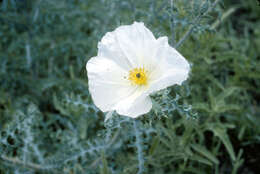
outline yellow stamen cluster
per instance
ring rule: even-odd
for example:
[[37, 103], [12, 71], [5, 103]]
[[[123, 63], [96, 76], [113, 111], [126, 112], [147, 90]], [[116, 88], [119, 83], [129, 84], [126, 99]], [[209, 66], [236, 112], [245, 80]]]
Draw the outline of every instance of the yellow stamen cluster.
[[128, 79], [133, 83], [131, 84], [140, 85], [146, 85], [147, 83], [147, 70], [146, 72], [144, 68], [135, 68], [129, 72], [129, 76]]

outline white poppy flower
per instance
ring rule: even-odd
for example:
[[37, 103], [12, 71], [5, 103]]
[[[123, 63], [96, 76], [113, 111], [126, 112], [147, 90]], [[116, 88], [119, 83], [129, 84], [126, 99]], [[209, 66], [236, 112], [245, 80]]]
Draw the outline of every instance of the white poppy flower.
[[150, 30], [145, 27], [143, 23], [139, 22], [135, 22], [131, 25], [127, 25], [121, 26], [111, 32], [106, 33], [102, 40], [98, 44], [98, 54], [96, 57], [92, 57], [87, 63], [86, 68], [88, 73], [89, 89], [93, 100], [96, 106], [104, 112], [116, 110], [118, 114], [135, 118], [150, 111], [152, 104], [149, 94], [175, 84], [181, 85], [183, 81], [187, 79], [190, 68], [189, 64], [183, 56], [176, 50], [169, 45], [167, 36], [156, 39]]

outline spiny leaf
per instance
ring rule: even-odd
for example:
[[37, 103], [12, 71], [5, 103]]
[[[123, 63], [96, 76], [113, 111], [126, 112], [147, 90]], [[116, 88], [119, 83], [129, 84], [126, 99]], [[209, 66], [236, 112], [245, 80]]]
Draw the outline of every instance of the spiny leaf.
[[195, 150], [201, 154], [206, 157], [217, 165], [219, 164], [219, 160], [209, 151], [204, 147], [197, 144], [192, 144], [191, 147]]

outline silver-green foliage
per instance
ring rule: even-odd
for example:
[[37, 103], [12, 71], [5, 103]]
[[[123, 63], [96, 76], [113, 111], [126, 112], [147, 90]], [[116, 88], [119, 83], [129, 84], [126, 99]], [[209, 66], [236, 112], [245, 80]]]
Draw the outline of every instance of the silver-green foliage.
[[[208, 173], [220, 173], [255, 172], [260, 159], [256, 154], [260, 142], [259, 115], [260, 82], [259, 61], [260, 34], [259, 11], [253, 1], [241, 1], [234, 5], [232, 1], [194, 0], [86, 0], [1, 0], [0, 6], [0, 173], [20, 174], [59, 173], [115, 174], [120, 173], [129, 174]], [[135, 120], [112, 113], [112, 117], [105, 121], [105, 115], [93, 103], [89, 94], [85, 65], [88, 59], [97, 53], [97, 43], [105, 33], [123, 24], [129, 24], [136, 20], [142, 22], [158, 36], [168, 36], [170, 44], [178, 49], [192, 64], [192, 70], [188, 81], [181, 86], [174, 86], [161, 91], [152, 96], [153, 108], [149, 114]], [[240, 10], [245, 13], [235, 13]]]

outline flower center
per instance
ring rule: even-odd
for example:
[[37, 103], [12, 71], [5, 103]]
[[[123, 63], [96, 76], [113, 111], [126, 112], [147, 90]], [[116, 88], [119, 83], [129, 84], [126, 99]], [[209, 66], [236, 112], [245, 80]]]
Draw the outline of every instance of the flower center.
[[129, 71], [129, 76], [128, 78], [133, 84], [138, 85], [146, 85], [147, 83], [147, 70], [146, 72], [144, 68], [134, 68], [134, 69]]

